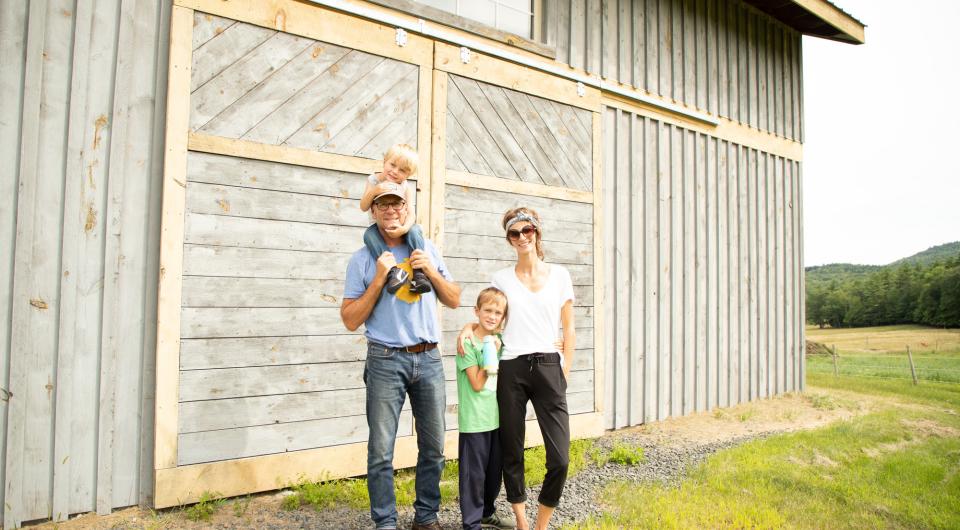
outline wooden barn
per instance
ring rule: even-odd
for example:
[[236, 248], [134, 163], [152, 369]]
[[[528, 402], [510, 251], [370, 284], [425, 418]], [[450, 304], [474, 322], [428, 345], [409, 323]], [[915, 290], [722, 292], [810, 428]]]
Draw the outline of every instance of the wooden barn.
[[[365, 179], [391, 144], [406, 141], [420, 152], [416, 216], [440, 247], [455, 279], [464, 287], [460, 310], [442, 310], [448, 391], [448, 455], [456, 456], [456, 399], [452, 340], [491, 273], [513, 259], [498, 223], [504, 209], [524, 203], [542, 212], [547, 260], [567, 266], [575, 283], [578, 345], [568, 395], [575, 437], [803, 389], [802, 147], [803, 133], [802, 34], [862, 44], [864, 26], [826, 0], [11, 0], [0, 3], [0, 206], [0, 340], [0, 454], [4, 527], [139, 504], [160, 508], [195, 501], [204, 490], [233, 495], [275, 489], [305, 476], [351, 476], [365, 473], [364, 337], [346, 330], [339, 319], [345, 264], [369, 220], [357, 207]], [[396, 464], [409, 467], [416, 456], [411, 417], [403, 412]], [[539, 442], [534, 421], [527, 442]]]

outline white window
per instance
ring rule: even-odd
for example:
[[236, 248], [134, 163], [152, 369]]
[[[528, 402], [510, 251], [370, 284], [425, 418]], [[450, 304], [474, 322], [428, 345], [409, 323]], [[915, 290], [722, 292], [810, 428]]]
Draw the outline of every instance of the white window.
[[528, 39], [532, 38], [533, 0], [414, 0], [414, 1], [476, 21], [500, 30], [518, 35]]

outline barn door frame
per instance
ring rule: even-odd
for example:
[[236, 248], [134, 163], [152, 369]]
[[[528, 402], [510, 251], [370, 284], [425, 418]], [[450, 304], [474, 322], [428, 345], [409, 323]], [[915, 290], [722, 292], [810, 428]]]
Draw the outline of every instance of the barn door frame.
[[[278, 146], [199, 133], [190, 131], [192, 43], [195, 11], [210, 14], [418, 65], [417, 149], [422, 160], [431, 159], [431, 118], [433, 41], [410, 34], [401, 42], [396, 29], [324, 8], [291, 0], [264, 2], [256, 0], [175, 0], [171, 15], [169, 71], [165, 141], [158, 304], [154, 468], [154, 504], [157, 509], [196, 501], [205, 490], [229, 496], [274, 489], [295, 481], [302, 475], [324, 473], [337, 477], [365, 474], [366, 443], [356, 443], [199, 464], [178, 465], [179, 376], [186, 196], [187, 152], [191, 151], [364, 174], [380, 170], [380, 160], [320, 152], [286, 146]], [[398, 439], [395, 463], [400, 468], [415, 464], [416, 437]], [[418, 203], [426, 205], [431, 194], [430, 164], [422, 164], [417, 180]], [[431, 226], [430, 208], [417, 208], [418, 223]]]

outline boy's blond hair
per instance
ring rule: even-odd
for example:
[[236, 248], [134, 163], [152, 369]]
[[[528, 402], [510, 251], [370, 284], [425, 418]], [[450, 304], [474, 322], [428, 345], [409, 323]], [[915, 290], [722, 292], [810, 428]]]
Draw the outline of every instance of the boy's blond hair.
[[409, 176], [413, 176], [417, 170], [419, 159], [417, 151], [411, 146], [407, 144], [395, 144], [388, 149], [384, 156], [383, 160], [388, 161], [392, 159], [396, 159], [396, 165], [402, 169], [409, 172]]
[[496, 300], [502, 301], [504, 310], [503, 313], [503, 317], [498, 327], [498, 330], [502, 330], [507, 320], [508, 314], [508, 305], [505, 293], [496, 287], [489, 287], [482, 290], [478, 295], [476, 303], [476, 309], [481, 309], [483, 305]]

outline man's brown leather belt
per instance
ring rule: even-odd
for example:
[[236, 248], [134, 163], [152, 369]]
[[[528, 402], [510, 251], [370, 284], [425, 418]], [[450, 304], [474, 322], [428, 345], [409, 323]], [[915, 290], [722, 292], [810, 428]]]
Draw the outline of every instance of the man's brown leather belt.
[[425, 342], [410, 346], [407, 346], [403, 348], [406, 352], [411, 353], [422, 353], [426, 351], [429, 351], [437, 347], [437, 343]]

